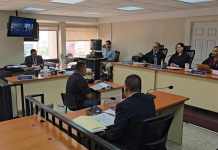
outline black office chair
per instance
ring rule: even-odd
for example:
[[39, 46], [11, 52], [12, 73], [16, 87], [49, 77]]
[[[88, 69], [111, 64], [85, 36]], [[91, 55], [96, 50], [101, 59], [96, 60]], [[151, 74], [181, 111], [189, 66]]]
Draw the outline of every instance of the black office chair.
[[139, 142], [131, 149], [138, 150], [167, 150], [166, 145], [167, 138], [169, 129], [171, 124], [174, 117], [174, 113], [167, 113], [169, 114], [164, 114], [153, 118], [147, 119], [143, 121], [136, 123], [133, 124], [131, 129], [133, 129], [133, 134], [135, 134], [134, 138], [137, 138], [137, 142]]
[[162, 51], [164, 55], [163, 61], [165, 61], [165, 59], [168, 53], [168, 49], [167, 48], [163, 48], [165, 49], [162, 49]]
[[188, 51], [191, 50], [191, 46], [189, 45], [185, 45], [184, 47], [184, 51]]
[[119, 62], [120, 52], [119, 51], [115, 51], [115, 57], [114, 61], [117, 62]]
[[191, 67], [195, 54], [195, 50], [189, 50], [185, 52], [189, 55], [190, 59], [189, 63]]
[[140, 56], [135, 55], [137, 56], [132, 56], [132, 62], [142, 62], [142, 57]]
[[69, 99], [68, 99], [66, 94], [65, 93], [61, 93], [62, 100], [65, 107], [65, 111], [66, 113], [68, 109], [73, 110], [71, 111], [79, 110], [79, 108], [77, 106], [76, 102], [72, 101], [74, 100], [72, 98], [69, 102]]

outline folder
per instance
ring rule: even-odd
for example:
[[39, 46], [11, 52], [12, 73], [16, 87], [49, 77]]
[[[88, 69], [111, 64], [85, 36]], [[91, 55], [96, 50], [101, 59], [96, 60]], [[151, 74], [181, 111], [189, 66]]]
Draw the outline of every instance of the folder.
[[82, 116], [78, 117], [74, 119], [73, 118], [73, 122], [85, 129], [93, 133], [100, 132], [100, 131], [104, 131], [106, 128], [106, 126], [105, 126], [94, 118], [95, 117], [89, 116]]

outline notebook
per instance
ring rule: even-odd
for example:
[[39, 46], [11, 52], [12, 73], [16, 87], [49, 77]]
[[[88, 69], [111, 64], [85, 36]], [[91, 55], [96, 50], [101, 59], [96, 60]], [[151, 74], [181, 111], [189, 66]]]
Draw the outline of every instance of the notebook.
[[73, 118], [73, 122], [85, 129], [89, 131], [90, 132], [94, 133], [98, 132], [103, 131], [106, 129], [106, 125], [105, 127], [104, 124], [101, 123], [91, 116], [81, 116], [79, 117], [78, 117], [74, 119]]
[[98, 83], [91, 87], [92, 89], [98, 91], [99, 90], [106, 89], [110, 89], [111, 87], [111, 85], [107, 83], [101, 82], [99, 83]]
[[114, 124], [115, 116], [116, 115], [113, 115], [111, 111], [109, 111], [110, 113], [103, 112], [103, 113], [97, 115], [91, 116], [81, 116], [74, 119], [73, 118], [73, 122], [87, 130], [93, 133], [100, 132], [100, 131], [104, 131], [107, 127], [112, 125]]

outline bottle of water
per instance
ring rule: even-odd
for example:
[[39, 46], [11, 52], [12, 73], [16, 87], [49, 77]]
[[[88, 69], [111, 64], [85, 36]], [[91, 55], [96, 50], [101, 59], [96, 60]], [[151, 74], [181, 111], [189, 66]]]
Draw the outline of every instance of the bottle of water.
[[157, 66], [158, 64], [158, 63], [157, 60], [158, 62], [157, 54], [154, 54], [154, 65]]

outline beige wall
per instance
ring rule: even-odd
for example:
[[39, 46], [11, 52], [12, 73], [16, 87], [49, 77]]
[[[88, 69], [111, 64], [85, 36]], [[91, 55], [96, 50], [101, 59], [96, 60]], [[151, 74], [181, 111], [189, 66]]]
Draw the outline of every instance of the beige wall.
[[[140, 52], [144, 52], [148, 51], [152, 48], [153, 42], [158, 41], [165, 45], [169, 50], [169, 54], [173, 53], [174, 51], [175, 44], [178, 42], [184, 42], [185, 40], [185, 19], [161, 19], [163, 20], [139, 21], [132, 21], [126, 22], [112, 23], [112, 28], [111, 33], [112, 37], [113, 47], [118, 50], [121, 51], [121, 59], [127, 59], [131, 58], [131, 56], [136, 54]], [[99, 30], [99, 34], [101, 39], [101, 35], [105, 35], [100, 31], [102, 30]]]
[[14, 13], [12, 13], [0, 12], [0, 66], [5, 66], [3, 65], [11, 64], [22, 63], [24, 59], [23, 41], [23, 38], [11, 37], [7, 37], [7, 25], [8, 19], [10, 15], [14, 15]]

